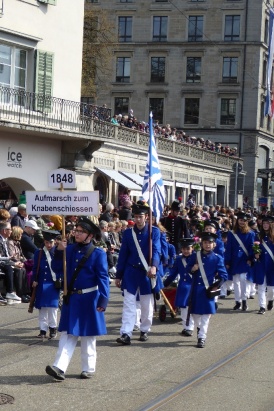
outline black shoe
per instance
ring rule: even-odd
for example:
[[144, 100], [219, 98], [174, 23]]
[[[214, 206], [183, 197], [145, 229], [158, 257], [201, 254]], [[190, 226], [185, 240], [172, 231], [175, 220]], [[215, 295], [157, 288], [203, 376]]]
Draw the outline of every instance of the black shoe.
[[126, 334], [122, 334], [119, 338], [116, 339], [116, 342], [123, 345], [130, 345], [131, 343], [130, 337]]
[[21, 298], [22, 303], [29, 303], [30, 301], [29, 297], [28, 299], [24, 294]]
[[234, 307], [233, 306], [233, 310], [239, 310], [241, 307], [241, 303], [236, 301], [236, 303]]
[[227, 297], [225, 295], [221, 295], [220, 294], [219, 299], [225, 299]]
[[248, 298], [251, 299], [255, 299], [255, 296], [252, 295]]
[[228, 297], [231, 293], [231, 290], [227, 290], [227, 295]]
[[94, 375], [94, 373], [84, 371], [80, 374], [80, 378], [83, 379], [89, 379], [93, 377]]
[[55, 339], [57, 336], [57, 329], [55, 328], [49, 327], [49, 338], [51, 339]]
[[246, 300], [243, 300], [242, 303], [242, 311], [247, 311], [248, 309], [247, 303]]
[[271, 311], [273, 308], [273, 300], [269, 300], [271, 301], [268, 301], [267, 308], [268, 311]]
[[0, 306], [2, 306], [7, 305], [7, 301], [0, 293]]
[[189, 330], [183, 329], [181, 333], [182, 336], [188, 336], [186, 337], [191, 336], [193, 335], [193, 331], [191, 330]]
[[65, 380], [65, 375], [63, 371], [62, 371], [58, 368], [54, 366], [50, 366], [48, 365], [45, 370], [47, 374], [51, 376], [57, 380], [61, 381]]
[[197, 347], [200, 348], [204, 348], [205, 346], [205, 339], [199, 338], [197, 343]]
[[146, 332], [142, 332], [141, 330], [140, 335], [139, 341], [140, 341], [144, 342], [148, 340], [148, 336]]
[[45, 338], [46, 336], [46, 331], [42, 330], [40, 330], [40, 332], [37, 337], [38, 338]]
[[265, 310], [266, 311], [264, 307], [260, 307], [259, 312], [258, 310], [258, 314], [263, 314], [261, 315], [265, 314]]

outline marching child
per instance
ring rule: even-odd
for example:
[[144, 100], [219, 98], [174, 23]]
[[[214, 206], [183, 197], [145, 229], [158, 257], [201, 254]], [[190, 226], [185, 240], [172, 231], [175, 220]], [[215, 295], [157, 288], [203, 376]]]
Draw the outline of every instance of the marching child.
[[[51, 230], [47, 230], [42, 232], [43, 233], [44, 245], [43, 249], [37, 250], [34, 255], [33, 278], [32, 287], [36, 288], [35, 297], [35, 302], [34, 306], [39, 310], [39, 316], [38, 316], [40, 332], [37, 338], [45, 338], [48, 330], [49, 330], [49, 338], [56, 338], [57, 334], [57, 314], [61, 284], [56, 275], [51, 268], [51, 260], [53, 256], [55, 247], [55, 238], [61, 234], [57, 231]], [[57, 288], [57, 284], [60, 284], [60, 288]]]
[[217, 235], [209, 232], [203, 232], [201, 235], [201, 250], [194, 253], [190, 256], [185, 270], [193, 274], [189, 303], [189, 310], [193, 317], [195, 327], [198, 329], [198, 338], [197, 347], [202, 348], [204, 347], [211, 315], [216, 313], [215, 301], [214, 297], [219, 294], [219, 288], [222, 283], [227, 280], [227, 272], [224, 263], [224, 259], [219, 255], [213, 252], [216, 244]]
[[164, 286], [166, 287], [172, 283], [176, 278], [179, 275], [178, 287], [177, 288], [175, 300], [175, 307], [181, 307], [181, 316], [183, 325], [183, 329], [181, 333], [184, 336], [192, 336], [194, 327], [194, 322], [192, 316], [190, 317], [188, 325], [186, 325], [187, 316], [188, 310], [188, 303], [192, 281], [192, 277], [186, 269], [187, 264], [190, 257], [193, 251], [193, 247], [194, 239], [188, 238], [182, 238], [179, 242], [181, 249], [181, 254], [177, 257], [173, 266], [169, 270], [169, 275], [164, 281]]

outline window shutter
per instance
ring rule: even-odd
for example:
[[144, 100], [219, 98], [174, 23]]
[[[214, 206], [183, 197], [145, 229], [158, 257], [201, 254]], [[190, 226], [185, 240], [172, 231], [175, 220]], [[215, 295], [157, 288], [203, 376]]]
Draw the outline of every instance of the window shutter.
[[36, 53], [36, 68], [35, 89], [35, 93], [39, 95], [36, 98], [36, 109], [43, 112], [47, 112], [51, 111], [52, 84], [53, 74], [53, 53], [37, 50]]

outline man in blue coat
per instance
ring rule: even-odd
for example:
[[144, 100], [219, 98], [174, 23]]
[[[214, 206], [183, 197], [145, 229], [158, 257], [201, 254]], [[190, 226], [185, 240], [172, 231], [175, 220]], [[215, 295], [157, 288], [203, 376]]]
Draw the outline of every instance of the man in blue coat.
[[[161, 250], [160, 237], [160, 230], [156, 227], [152, 227], [152, 251], [151, 262], [149, 262], [149, 228], [146, 222], [149, 208], [143, 205], [133, 205], [133, 211], [135, 223], [133, 228], [124, 232], [117, 265], [117, 271], [115, 283], [118, 288], [122, 288], [124, 293], [124, 297], [122, 319], [122, 325], [120, 331], [120, 337], [116, 340], [118, 344], [127, 345], [131, 344], [131, 338], [135, 322], [136, 314], [136, 297], [138, 293], [140, 297], [141, 311], [140, 341], [147, 341], [148, 337], [148, 333], [152, 325], [154, 301], [153, 297], [153, 293], [157, 292], [162, 287], [158, 284], [161, 282], [157, 271], [159, 266]], [[153, 281], [156, 280], [156, 285], [153, 289]]]
[[219, 255], [214, 253], [213, 251], [216, 244], [217, 235], [213, 233], [203, 232], [201, 236], [201, 246], [202, 250], [192, 254], [189, 259], [185, 270], [193, 274], [193, 282], [191, 288], [190, 299], [189, 304], [191, 313], [193, 317], [195, 325], [198, 329], [198, 340], [197, 347], [202, 348], [204, 347], [211, 315], [216, 313], [214, 294], [210, 298], [207, 294], [207, 289], [216, 285], [217, 289], [227, 278], [227, 272], [224, 263], [224, 259]]
[[63, 272], [63, 250], [66, 249], [67, 278], [68, 282], [68, 302], [63, 304], [59, 328], [61, 334], [59, 346], [53, 366], [48, 365], [46, 368], [46, 373], [58, 380], [65, 380], [65, 373], [77, 344], [78, 337], [81, 336], [81, 350], [82, 372], [80, 377], [84, 379], [90, 378], [95, 374], [96, 358], [96, 336], [106, 334], [106, 327], [105, 323], [104, 312], [107, 306], [109, 295], [109, 283], [107, 257], [105, 251], [99, 248], [94, 248], [90, 254], [76, 277], [73, 275], [79, 263], [83, 257], [87, 255], [87, 252], [92, 246], [92, 240], [95, 236], [97, 240], [100, 235], [100, 230], [88, 217], [81, 217], [77, 223], [75, 231], [75, 244], [69, 244], [67, 247], [67, 241], [60, 241], [52, 261], [52, 270], [58, 275]]

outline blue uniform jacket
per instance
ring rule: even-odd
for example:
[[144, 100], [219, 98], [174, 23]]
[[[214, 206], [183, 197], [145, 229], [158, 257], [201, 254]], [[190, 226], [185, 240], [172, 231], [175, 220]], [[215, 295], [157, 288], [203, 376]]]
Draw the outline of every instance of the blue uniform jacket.
[[167, 266], [168, 264], [168, 244], [166, 240], [166, 236], [165, 232], [160, 232], [160, 236], [161, 252], [161, 256], [159, 266], [158, 268], [160, 277], [162, 278], [164, 275], [164, 266]]
[[181, 255], [177, 257], [173, 266], [169, 271], [169, 275], [164, 282], [165, 288], [172, 282], [176, 279], [176, 278], [179, 273], [179, 280], [175, 300], [175, 307], [187, 307], [191, 288], [192, 280], [192, 276], [187, 272], [182, 260], [184, 260], [186, 264], [191, 256], [185, 257]]
[[228, 234], [225, 252], [225, 264], [230, 266], [230, 273], [232, 276], [236, 274], [247, 273], [247, 279], [252, 280], [251, 272], [250, 271], [250, 267], [247, 263], [247, 260], [253, 261], [254, 256], [252, 247], [255, 240], [255, 232], [251, 231], [245, 234], [244, 234], [239, 231], [238, 230], [237, 234], [243, 243], [248, 253], [248, 257], [240, 246], [238, 242], [232, 233], [233, 232], [228, 232]]
[[[58, 308], [59, 296], [60, 290], [55, 288], [54, 282], [52, 276], [48, 262], [44, 251], [42, 251], [41, 258], [39, 266], [38, 277], [36, 277], [39, 255], [41, 251], [40, 249], [35, 251], [34, 258], [33, 272], [32, 277], [32, 281], [37, 281], [38, 283], [36, 289], [35, 308], [40, 309], [43, 307], [49, 307]], [[49, 252], [52, 259], [54, 254], [54, 247]], [[55, 277], [58, 278], [58, 276]]]
[[[215, 314], [216, 312], [215, 302], [214, 298], [208, 298], [206, 294], [206, 288], [204, 284], [200, 270], [199, 270], [193, 274], [193, 283], [190, 297], [191, 301], [191, 308], [190, 310], [191, 314], [197, 314], [201, 315], [206, 314]], [[209, 285], [209, 286], [213, 284], [216, 278], [225, 281], [227, 280], [227, 273], [226, 269], [224, 265], [224, 260], [221, 256], [211, 252], [205, 255], [202, 251], [201, 255], [202, 261]], [[197, 257], [195, 252], [190, 257], [185, 271], [190, 272], [192, 268], [197, 262]]]
[[[141, 295], [151, 294], [152, 292], [150, 279], [147, 276], [147, 272], [144, 267], [138, 253], [132, 234], [132, 230], [134, 230], [142, 252], [147, 262], [149, 262], [149, 231], [147, 223], [141, 231], [135, 226], [131, 229], [125, 230], [123, 236], [122, 243], [118, 258], [116, 278], [122, 279], [122, 288], [135, 295], [139, 287]], [[158, 269], [160, 261], [161, 250], [160, 235], [160, 231], [157, 227], [152, 227], [152, 265]], [[162, 288], [161, 285], [160, 277], [157, 270], [157, 280], [156, 291]]]
[[214, 249], [214, 253], [215, 253], [223, 257], [224, 257], [225, 248], [224, 245], [223, 241], [221, 239], [217, 238], [216, 241], [216, 247]]
[[[84, 294], [72, 294], [69, 300], [69, 304], [63, 304], [60, 318], [59, 331], [65, 331], [69, 334], [77, 336], [93, 336], [106, 334], [106, 329], [104, 313], [96, 311], [98, 306], [106, 309], [109, 297], [109, 283], [108, 268], [106, 252], [99, 248], [95, 248], [79, 273], [74, 283], [73, 290], [80, 290], [98, 286], [98, 289]], [[70, 244], [66, 250], [67, 276], [68, 286], [74, 271], [81, 259], [85, 254], [89, 245], [82, 246], [78, 244]], [[63, 252], [56, 250], [52, 263], [52, 267], [55, 272], [60, 275], [63, 271]]]
[[[272, 258], [269, 254], [268, 252], [262, 244], [260, 244], [261, 253], [260, 256], [259, 260], [255, 261], [253, 268], [254, 272], [254, 283], [259, 284], [263, 284], [265, 278], [266, 276], [266, 285], [269, 286], [274, 286], [274, 262]], [[265, 242], [272, 252], [274, 255], [274, 245], [266, 235], [264, 238]]]

